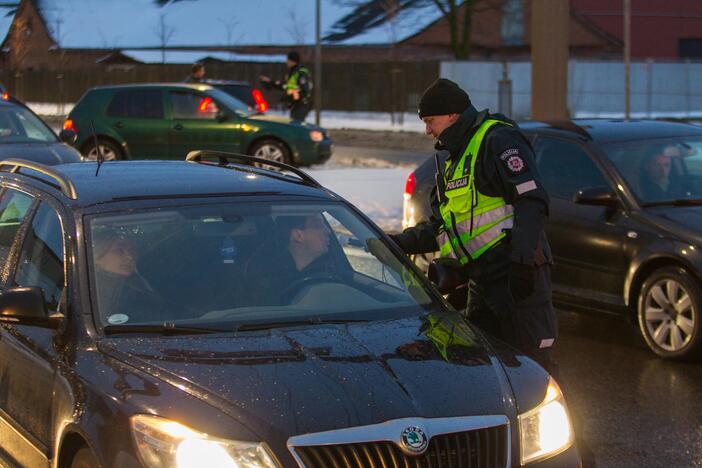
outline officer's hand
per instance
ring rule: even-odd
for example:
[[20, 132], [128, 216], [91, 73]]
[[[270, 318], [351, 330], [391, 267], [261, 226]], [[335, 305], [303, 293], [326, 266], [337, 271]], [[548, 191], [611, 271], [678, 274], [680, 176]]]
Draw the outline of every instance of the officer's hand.
[[519, 301], [528, 297], [534, 292], [535, 287], [536, 269], [534, 266], [520, 263], [511, 263], [509, 274], [509, 285], [512, 296], [515, 301]]

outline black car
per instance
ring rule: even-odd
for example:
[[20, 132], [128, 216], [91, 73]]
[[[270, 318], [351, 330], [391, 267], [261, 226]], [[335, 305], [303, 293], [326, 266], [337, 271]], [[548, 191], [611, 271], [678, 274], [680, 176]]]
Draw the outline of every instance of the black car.
[[262, 113], [267, 111], [269, 107], [268, 103], [265, 99], [261, 90], [252, 86], [247, 82], [228, 80], [206, 80], [206, 83], [225, 92], [246, 104], [250, 111], [255, 112]]
[[[578, 466], [579, 460], [566, 405], [555, 381], [532, 360], [482, 335], [452, 309], [387, 237], [355, 208], [296, 168], [243, 156], [195, 153], [187, 161], [125, 161], [47, 166], [16, 160], [0, 164], [0, 250], [4, 264], [0, 297], [0, 458], [22, 466], [294, 467], [465, 466], [515, 467], [525, 464], [537, 467]], [[258, 164], [274, 165], [281, 172], [260, 168]]]
[[[623, 314], [637, 321], [648, 346], [660, 356], [670, 358], [691, 358], [702, 352], [702, 176], [702, 127], [689, 124], [657, 121], [576, 120], [567, 122], [528, 122], [519, 125], [534, 146], [539, 173], [551, 199], [549, 220], [546, 227], [555, 262], [553, 267], [554, 301], [563, 308]], [[412, 225], [428, 218], [429, 194], [434, 184], [435, 162], [431, 157], [408, 178], [405, 193], [404, 226]]]
[[13, 158], [20, 158], [50, 165], [65, 163], [78, 162], [82, 160], [79, 152], [68, 144], [75, 136], [70, 133], [61, 134], [62, 142], [52, 129], [24, 104], [4, 92], [0, 98], [0, 159]]

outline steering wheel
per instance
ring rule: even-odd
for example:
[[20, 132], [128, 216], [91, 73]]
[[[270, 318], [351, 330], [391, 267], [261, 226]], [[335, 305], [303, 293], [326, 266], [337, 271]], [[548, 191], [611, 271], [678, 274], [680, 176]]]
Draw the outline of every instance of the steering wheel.
[[313, 285], [321, 283], [344, 283], [343, 279], [337, 274], [326, 272], [317, 273], [294, 280], [287, 285], [281, 292], [281, 298], [288, 303], [292, 303], [298, 294]]

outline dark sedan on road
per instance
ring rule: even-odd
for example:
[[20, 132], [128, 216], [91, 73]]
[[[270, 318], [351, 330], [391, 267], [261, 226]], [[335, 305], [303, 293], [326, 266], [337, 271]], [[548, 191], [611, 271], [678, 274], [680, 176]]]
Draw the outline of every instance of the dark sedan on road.
[[[60, 139], [49, 126], [25, 105], [4, 92], [0, 98], [0, 159], [13, 158], [22, 158], [50, 165], [65, 163], [78, 162], [82, 160], [79, 152]], [[65, 136], [67, 140], [71, 141], [69, 136]]]
[[[569, 122], [527, 122], [519, 125], [534, 147], [538, 169], [551, 200], [547, 231], [555, 262], [553, 267], [554, 301], [565, 308], [623, 314], [637, 322], [648, 346], [660, 356], [668, 358], [693, 358], [702, 352], [702, 209], [702, 127], [690, 124], [656, 121], [578, 120]], [[412, 225], [428, 218], [430, 192], [434, 184], [435, 162], [431, 157], [409, 176], [405, 192], [404, 225]]]
[[13, 466], [104, 467], [329, 467], [370, 468], [391, 466], [576, 467], [580, 463], [568, 412], [557, 382], [528, 357], [484, 336], [444, 301], [412, 263], [394, 247], [382, 231], [347, 202], [295, 168], [276, 163], [279, 172], [256, 167], [262, 161], [248, 157], [197, 152], [186, 161], [123, 161], [45, 166], [14, 159], [0, 164], [0, 255], [5, 266], [0, 287], [0, 463]]

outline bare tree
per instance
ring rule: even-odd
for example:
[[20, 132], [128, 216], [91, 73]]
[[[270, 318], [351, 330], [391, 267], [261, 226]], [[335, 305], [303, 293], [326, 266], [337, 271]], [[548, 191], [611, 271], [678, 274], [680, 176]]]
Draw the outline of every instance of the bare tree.
[[471, 42], [472, 20], [473, 14], [479, 12], [491, 9], [501, 9], [505, 0], [432, 0], [449, 24], [451, 46], [456, 59], [466, 59], [470, 56], [471, 48]]
[[166, 63], [165, 62], [165, 57], [166, 47], [175, 31], [175, 29], [166, 23], [166, 13], [160, 13], [159, 18], [159, 22], [154, 32], [155, 32], [158, 38], [160, 47], [161, 48], [162, 64]]
[[[464, 59], [469, 57], [471, 49], [472, 18], [475, 13], [492, 9], [501, 9], [506, 0], [396, 0], [397, 5], [397, 11], [425, 8], [432, 5], [439, 9], [443, 17], [449, 25], [451, 47], [456, 58]], [[389, 0], [335, 0], [338, 5], [354, 7], [353, 11], [335, 23], [332, 28], [337, 30], [326, 36], [326, 40], [342, 40], [361, 33], [366, 30], [392, 20], [396, 15], [389, 14], [383, 4]]]
[[296, 10], [293, 6], [287, 9], [290, 20], [289, 26], [285, 27], [285, 29], [288, 33], [295, 44], [296, 45], [304, 45], [306, 42], [307, 35], [309, 28], [310, 21], [304, 19], [298, 15]]
[[237, 17], [233, 16], [228, 19], [224, 19], [220, 18], [219, 21], [223, 26], [225, 30], [225, 44], [229, 50], [231, 58], [233, 57], [234, 53], [234, 47], [236, 43], [242, 39], [243, 34], [235, 35], [236, 28], [239, 23], [235, 18]]

